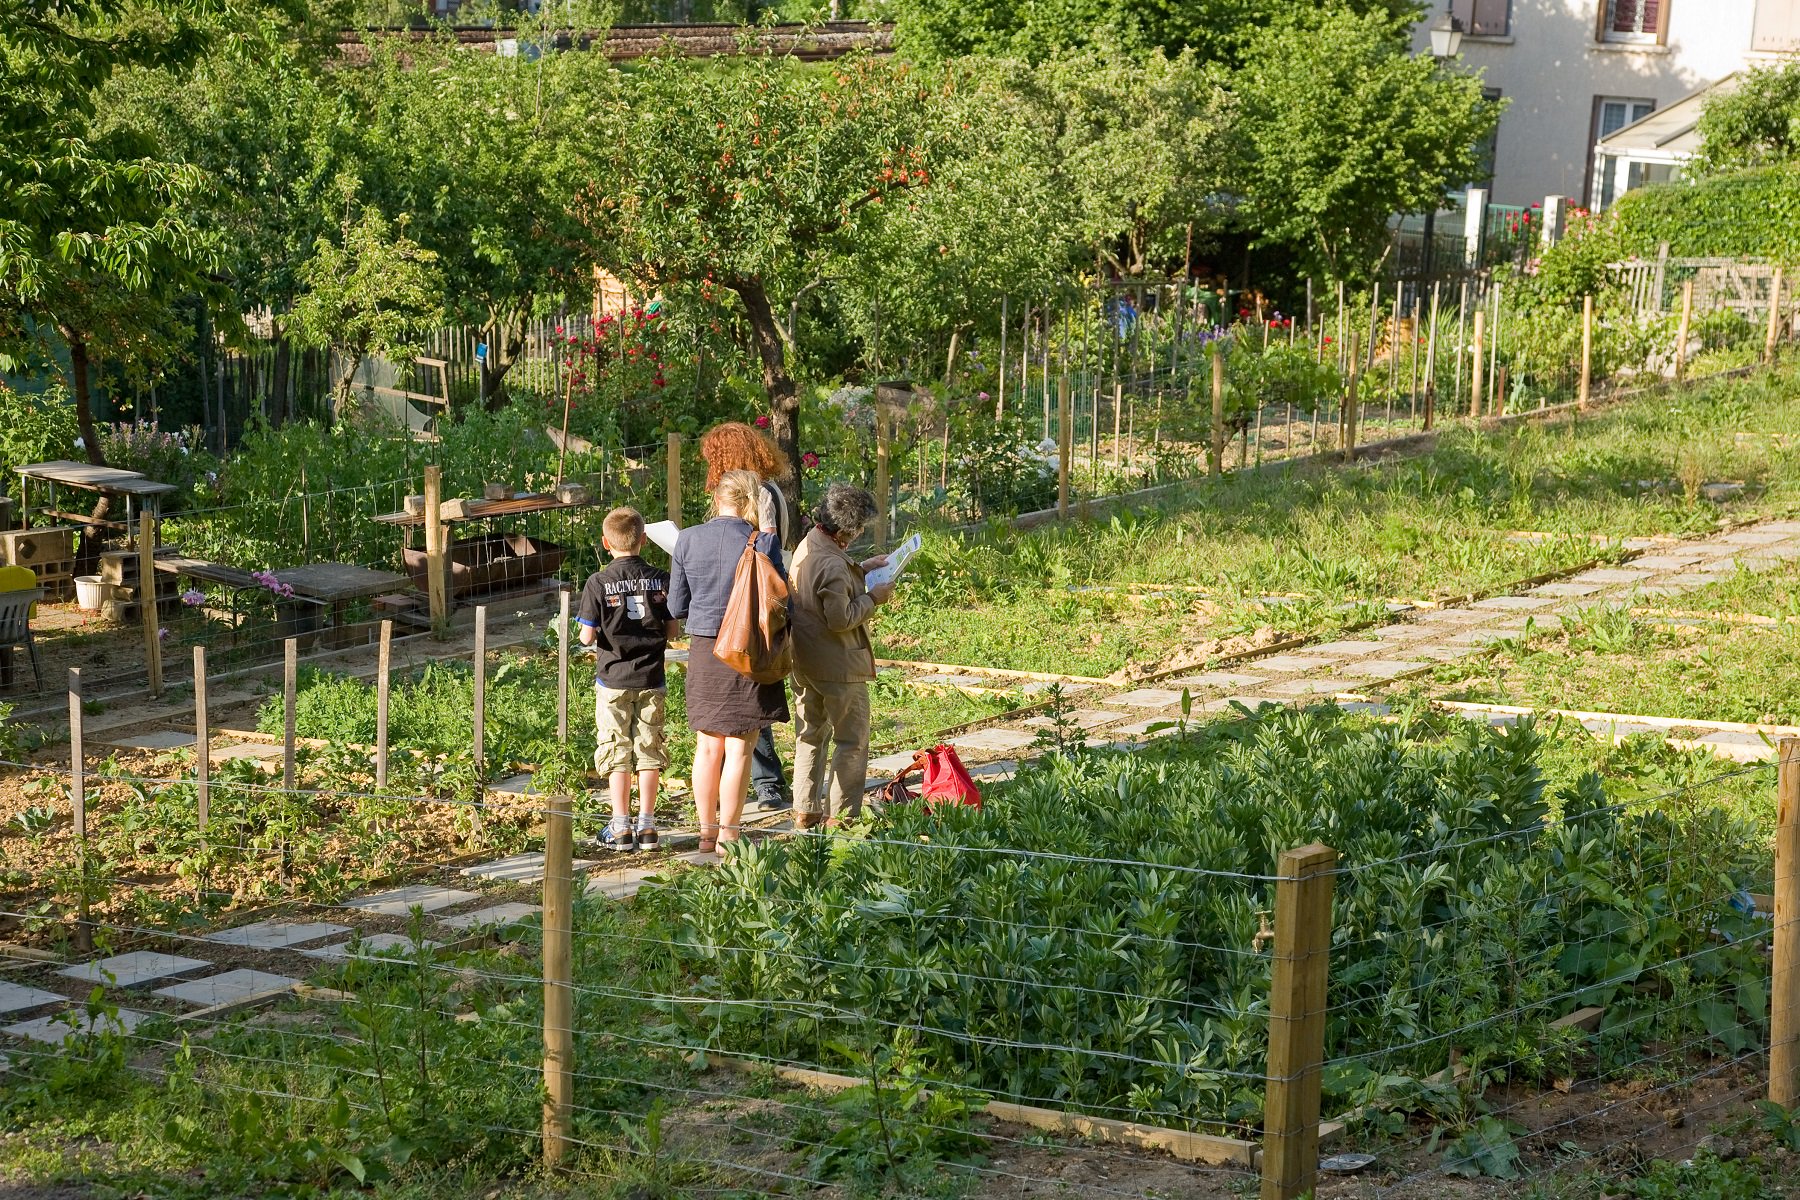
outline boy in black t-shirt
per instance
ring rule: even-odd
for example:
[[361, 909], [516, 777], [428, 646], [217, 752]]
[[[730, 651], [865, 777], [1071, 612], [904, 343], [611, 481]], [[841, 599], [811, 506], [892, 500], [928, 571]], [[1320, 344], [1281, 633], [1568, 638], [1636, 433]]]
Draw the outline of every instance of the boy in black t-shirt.
[[[597, 646], [596, 770], [608, 777], [613, 816], [601, 844], [612, 850], [655, 849], [658, 843], [653, 810], [661, 772], [668, 764], [664, 733], [666, 695], [664, 653], [677, 627], [667, 611], [669, 575], [646, 564], [638, 555], [645, 539], [645, 523], [638, 511], [624, 506], [608, 513], [603, 522], [603, 544], [614, 560], [586, 581], [579, 605], [580, 643]], [[630, 820], [629, 803], [633, 770], [638, 776], [639, 812], [635, 831]]]

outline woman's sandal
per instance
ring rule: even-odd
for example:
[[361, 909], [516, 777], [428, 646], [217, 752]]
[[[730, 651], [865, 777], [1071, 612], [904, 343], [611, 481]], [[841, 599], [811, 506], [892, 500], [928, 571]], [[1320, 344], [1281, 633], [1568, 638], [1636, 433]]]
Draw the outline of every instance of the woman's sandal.
[[710, 826], [711, 832], [709, 836], [707, 826], [701, 826], [697, 849], [699, 853], [712, 853], [716, 852], [718, 840], [718, 826]]

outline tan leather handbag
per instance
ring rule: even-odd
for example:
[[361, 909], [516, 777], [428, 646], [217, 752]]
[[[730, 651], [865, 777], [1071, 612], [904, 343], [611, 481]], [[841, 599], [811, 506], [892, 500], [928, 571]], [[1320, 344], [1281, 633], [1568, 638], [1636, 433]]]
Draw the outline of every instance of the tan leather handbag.
[[714, 657], [735, 671], [761, 684], [776, 683], [786, 678], [792, 671], [791, 629], [788, 616], [788, 586], [766, 554], [756, 548], [758, 532], [753, 530], [736, 568], [732, 589], [713, 649]]

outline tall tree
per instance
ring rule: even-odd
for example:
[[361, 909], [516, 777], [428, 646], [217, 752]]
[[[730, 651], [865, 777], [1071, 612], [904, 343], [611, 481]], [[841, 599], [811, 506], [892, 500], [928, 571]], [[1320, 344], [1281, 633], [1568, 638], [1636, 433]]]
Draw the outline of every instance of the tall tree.
[[1693, 166], [1694, 174], [1714, 174], [1790, 161], [1800, 154], [1800, 66], [1784, 64], [1778, 66], [1752, 67], [1738, 78], [1735, 87], [1708, 95], [1697, 126], [1702, 150]]
[[1077, 200], [1056, 169], [1056, 133], [1029, 86], [1031, 68], [1015, 61], [970, 60], [943, 68], [950, 85], [940, 89], [931, 120], [943, 131], [931, 184], [884, 206], [883, 219], [844, 246], [825, 269], [840, 300], [839, 321], [862, 342], [864, 361], [884, 367], [907, 355], [934, 350], [933, 359], [962, 344], [965, 331], [997, 332], [1003, 296], [1046, 297], [1063, 284], [1076, 255]]
[[[403, 219], [396, 228], [374, 207], [364, 207], [355, 221], [346, 219], [337, 240], [321, 239], [298, 273], [303, 290], [294, 307], [294, 331], [305, 344], [337, 350], [343, 365], [334, 388], [339, 413], [347, 411], [357, 370], [371, 353], [399, 361], [418, 353], [420, 336], [444, 322], [443, 285], [436, 254], [410, 239]], [[354, 204], [353, 194], [346, 197], [346, 204]]]
[[[1093, 0], [990, 0], [972, 5], [963, 0], [886, 0], [884, 10], [896, 24], [896, 37], [905, 52], [927, 59], [983, 54], [1043, 60], [1069, 48], [1104, 47], [1140, 54], [1154, 49], [1174, 53], [1191, 47], [1203, 62], [1236, 64], [1257, 32], [1296, 10], [1290, 0]], [[1418, 0], [1332, 0], [1331, 9], [1415, 21], [1425, 8]]]
[[1173, 232], [1197, 221], [1216, 224], [1221, 217], [1230, 164], [1230, 98], [1191, 50], [1170, 57], [1154, 50], [1136, 60], [1115, 50], [1089, 50], [1058, 55], [1037, 69], [1037, 99], [1054, 131], [1057, 165], [1064, 189], [1076, 199], [1078, 236], [1087, 250], [1127, 276], [1143, 275], [1153, 249]]
[[343, 72], [329, 70], [315, 48], [286, 23], [246, 18], [232, 27], [186, 77], [164, 70], [127, 72], [108, 93], [109, 121], [158, 139], [168, 153], [201, 169], [206, 186], [193, 197], [193, 220], [223, 234], [219, 267], [230, 289], [233, 313], [265, 313], [274, 352], [270, 385], [275, 419], [291, 415], [284, 409], [292, 368], [291, 311], [301, 288], [300, 270], [321, 239], [335, 234], [344, 215], [339, 179], [355, 170], [361, 118], [339, 83]]
[[595, 131], [596, 149], [612, 158], [605, 170], [614, 192], [594, 195], [585, 217], [622, 274], [654, 287], [683, 283], [711, 285], [731, 293], [742, 307], [770, 403], [774, 436], [794, 461], [799, 461], [797, 395], [779, 313], [785, 299], [819, 276], [831, 255], [874, 227], [888, 203], [932, 183], [940, 137], [928, 118], [934, 85], [897, 61], [857, 55], [816, 67], [788, 58], [754, 56], [710, 62], [660, 55], [645, 61], [630, 78], [627, 98], [608, 129]]
[[1301, 246], [1315, 271], [1340, 277], [1362, 275], [1374, 267], [1386, 244], [1386, 225], [1392, 214], [1428, 210], [1441, 204], [1449, 187], [1475, 174], [1477, 147], [1498, 120], [1499, 106], [1483, 98], [1480, 76], [1450, 70], [1409, 51], [1404, 27], [1383, 16], [1330, 11], [1306, 14], [1261, 31], [1251, 39], [1242, 69], [1232, 78], [1243, 158], [1240, 175], [1244, 217], [1265, 241]]
[[89, 364], [98, 356], [126, 366], [151, 364], [172, 350], [181, 328], [180, 308], [195, 293], [216, 293], [210, 273], [218, 261], [217, 240], [192, 217], [192, 202], [204, 182], [198, 168], [166, 157], [152, 140], [127, 130], [99, 128], [94, 120], [102, 90], [117, 72], [132, 67], [176, 67], [191, 60], [208, 39], [207, 10], [197, 3], [126, 4], [125, 0], [64, 0], [51, 6], [31, 0], [0, 0], [0, 240], [0, 364], [15, 368], [53, 361], [51, 336], [59, 334], [68, 351], [67, 377], [90, 461], [104, 462], [92, 415]]
[[453, 320], [481, 328], [488, 350], [480, 387], [490, 409], [506, 403], [505, 377], [524, 351], [527, 323], [567, 290], [579, 294], [591, 283], [591, 260], [577, 209], [577, 192], [594, 181], [584, 174], [583, 140], [594, 132], [576, 119], [596, 105], [596, 97], [573, 95], [571, 80], [594, 81], [595, 54], [504, 55], [469, 53], [447, 38], [439, 43], [375, 46], [370, 67], [348, 82], [366, 115], [363, 198], [391, 216], [408, 215], [411, 236], [436, 255], [446, 286], [446, 307]]

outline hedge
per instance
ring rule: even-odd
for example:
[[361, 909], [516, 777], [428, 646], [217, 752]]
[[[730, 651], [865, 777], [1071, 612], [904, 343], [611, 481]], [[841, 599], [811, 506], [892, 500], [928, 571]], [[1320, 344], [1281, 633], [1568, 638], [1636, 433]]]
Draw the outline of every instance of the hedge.
[[1683, 257], [1768, 257], [1784, 263], [1800, 262], [1800, 163], [1742, 171], [1691, 182], [1680, 182], [1632, 190], [1623, 196], [1610, 212], [1622, 255], [1652, 256], [1665, 240], [1672, 255]]

